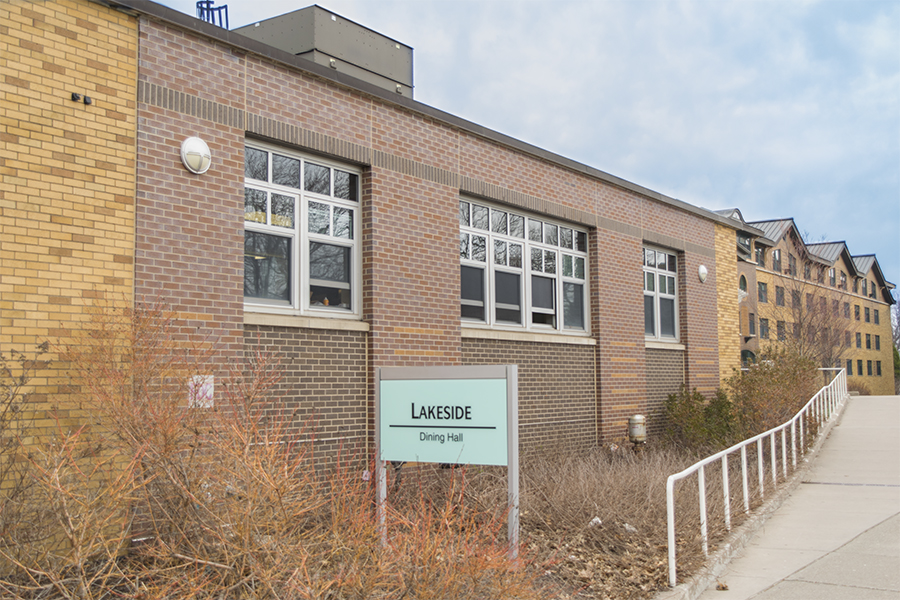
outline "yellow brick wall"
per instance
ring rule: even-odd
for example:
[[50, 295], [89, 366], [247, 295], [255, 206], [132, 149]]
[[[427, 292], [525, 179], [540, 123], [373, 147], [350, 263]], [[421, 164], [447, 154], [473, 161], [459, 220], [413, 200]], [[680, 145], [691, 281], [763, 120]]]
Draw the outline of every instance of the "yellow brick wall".
[[[894, 395], [894, 385], [892, 343], [889, 305], [880, 301], [880, 292], [878, 300], [858, 295], [850, 296], [851, 312], [854, 305], [859, 305], [861, 314], [860, 321], [853, 321], [857, 331], [861, 334], [862, 349], [856, 349], [854, 338], [853, 345], [846, 358], [853, 360], [853, 372], [847, 381], [851, 384], [860, 383], [874, 395]], [[865, 322], [865, 307], [870, 309], [870, 322]], [[874, 324], [874, 310], [879, 310], [879, 324]], [[880, 350], [875, 350], [875, 335], [880, 337]], [[866, 348], [866, 334], [870, 335], [871, 349]], [[858, 359], [863, 361], [863, 374], [858, 371]], [[877, 375], [876, 367], [879, 360], [881, 364], [881, 376]], [[873, 373], [870, 377], [867, 368], [870, 360], [872, 364]], [[869, 274], [869, 281], [875, 279]]]
[[[131, 302], [133, 285], [137, 47], [137, 19], [88, 0], [29, 1], [5, 0], [0, 5], [0, 237], [0, 353], [8, 357], [11, 350], [30, 352], [41, 342], [53, 342], [87, 318], [87, 308], [99, 296], [126, 305]], [[62, 417], [75, 419], [72, 391], [65, 367], [51, 351], [47, 368], [35, 374], [32, 400], [38, 425], [51, 426], [49, 407], [63, 404]], [[92, 105], [71, 100], [73, 92], [91, 97]]]
[[716, 260], [717, 315], [720, 381], [730, 377], [736, 369], [740, 369], [741, 340], [739, 320], [737, 252], [736, 247], [736, 234], [734, 230], [720, 225], [716, 225], [715, 238]]

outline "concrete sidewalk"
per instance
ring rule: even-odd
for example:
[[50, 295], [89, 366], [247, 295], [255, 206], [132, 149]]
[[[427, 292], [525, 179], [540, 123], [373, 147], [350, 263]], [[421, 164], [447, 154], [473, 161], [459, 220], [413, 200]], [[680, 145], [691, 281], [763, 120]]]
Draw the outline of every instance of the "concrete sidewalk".
[[728, 591], [719, 591], [714, 584], [700, 596], [699, 600], [898, 600], [900, 596], [900, 396], [862, 396], [851, 398], [840, 421], [833, 429], [803, 481], [727, 568], [719, 580], [728, 586]]

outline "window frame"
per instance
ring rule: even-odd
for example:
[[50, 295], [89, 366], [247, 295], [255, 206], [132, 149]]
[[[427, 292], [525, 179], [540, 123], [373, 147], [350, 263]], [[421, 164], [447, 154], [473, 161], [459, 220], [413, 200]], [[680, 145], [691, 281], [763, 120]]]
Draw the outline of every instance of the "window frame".
[[757, 301], [760, 303], [768, 303], [767, 286], [767, 282], [758, 282], [758, 294]]
[[[460, 322], [465, 327], [584, 336], [591, 334], [588, 248], [589, 230], [569, 223], [467, 196], [459, 196]], [[496, 301], [499, 293], [498, 274], [518, 276], [518, 322], [501, 319], [497, 311], [511, 311], [515, 305], [504, 306]], [[567, 326], [566, 291], [573, 286], [581, 286], [581, 327]], [[465, 267], [481, 273], [481, 300], [463, 298], [463, 274]], [[542, 307], [535, 303], [535, 278], [552, 280], [552, 307]], [[462, 315], [465, 306], [481, 306], [483, 318]], [[484, 239], [484, 261], [476, 258], [475, 238]], [[477, 227], [474, 222], [475, 209], [486, 217], [485, 228]], [[521, 221], [522, 237], [511, 232], [510, 225], [513, 220]], [[554, 323], [542, 323], [535, 320], [539, 315], [547, 315]], [[540, 252], [541, 270], [534, 270], [536, 258], [535, 250]], [[516, 245], [521, 249], [516, 262], [511, 249]], [[571, 232], [571, 245], [566, 244], [564, 231]], [[540, 228], [540, 240], [532, 238], [536, 226]], [[581, 274], [578, 278], [579, 259]], [[466, 221], [463, 221], [464, 204]], [[577, 249], [582, 242], [584, 249]], [[502, 255], [503, 263], [497, 261]], [[552, 266], [553, 272], [546, 272]]]
[[[248, 177], [245, 169], [244, 185], [246, 202], [246, 190], [261, 190], [270, 198], [272, 194], [292, 198], [294, 204], [292, 228], [271, 223], [272, 201], [267, 201], [267, 222], [263, 223], [248, 219], [245, 205], [244, 231], [268, 235], [291, 239], [289, 300], [283, 301], [244, 296], [244, 311], [301, 316], [359, 320], [362, 318], [362, 170], [352, 165], [297, 151], [283, 146], [245, 139], [245, 157], [248, 149], [267, 152], [267, 181]], [[316, 280], [311, 278], [310, 249], [312, 244], [320, 244], [348, 250], [348, 283], [328, 280], [322, 288], [349, 289], [350, 308], [329, 305], [326, 298], [321, 305], [312, 303], [311, 287]], [[299, 161], [298, 187], [274, 182], [274, 156]], [[304, 189], [307, 164], [329, 169], [329, 194]], [[328, 207], [328, 233], [310, 232], [310, 203]], [[334, 195], [336, 172], [349, 175], [348, 185], [356, 186], [348, 195], [357, 199], [345, 199]], [[339, 220], [350, 228], [349, 237], [340, 236], [335, 230]], [[338, 211], [352, 211], [349, 221], [338, 216], [347, 213]]]
[[[648, 244], [644, 244], [641, 250], [643, 300], [644, 304], [645, 340], [652, 341], [674, 343], [680, 342], [680, 282], [678, 274], [678, 266], [681, 259], [676, 251]], [[661, 308], [663, 300], [673, 302], [672, 322], [674, 331], [674, 336], [662, 335], [662, 312]], [[666, 268], [661, 268], [647, 265], [647, 257], [650, 252], [655, 253], [657, 266], [660, 253], [666, 256]], [[647, 298], [652, 298], [653, 312], [653, 334], [647, 333], [647, 322], [646, 307]], [[667, 281], [666, 292], [662, 292], [659, 283], [661, 276]], [[648, 289], [648, 275], [652, 275], [655, 284], [652, 290]], [[674, 271], [670, 267], [670, 259], [674, 261]], [[670, 288], [674, 288], [674, 292], [670, 293]]]

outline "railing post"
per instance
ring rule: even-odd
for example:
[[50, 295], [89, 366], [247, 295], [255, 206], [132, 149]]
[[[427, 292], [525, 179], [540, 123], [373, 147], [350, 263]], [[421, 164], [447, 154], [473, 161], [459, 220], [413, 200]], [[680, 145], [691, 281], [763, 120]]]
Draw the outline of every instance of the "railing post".
[[705, 556], [708, 556], [708, 543], [707, 522], [706, 499], [705, 493], [706, 489], [705, 485], [705, 466], [701, 466], [698, 475], [699, 497], [700, 519], [701, 528], [702, 548]]
[[799, 440], [800, 450], [801, 454], [805, 455], [806, 451], [804, 430], [804, 426], [807, 418], [808, 410], [805, 406], [801, 411], [801, 415], [799, 421]]
[[674, 479], [672, 475], [667, 479], [666, 488], [667, 514], [667, 532], [668, 554], [669, 586], [674, 588], [677, 584], [676, 561], [675, 521], [674, 490]]
[[782, 463], [782, 470], [784, 479], [788, 478], [787, 477], [787, 464], [788, 458], [786, 448], [786, 429], [782, 427], [781, 432], [781, 441]]
[[763, 445], [762, 438], [757, 439], [757, 451], [758, 473], [758, 486], [761, 500], [764, 497], [764, 474], [765, 472], [763, 456]]
[[773, 432], [769, 435], [770, 447], [771, 469], [773, 485], [773, 489], [777, 488], [777, 454], [775, 438], [775, 432]]
[[796, 440], [797, 426], [797, 420], [796, 418], [791, 421], [791, 447], [792, 465], [792, 469], [796, 469], [797, 465], [797, 445]]
[[728, 455], [726, 453], [721, 459], [723, 478], [723, 495], [725, 515], [725, 520], [726, 530], [731, 531], [730, 498], [729, 469]]
[[741, 450], [742, 485], [744, 504], [744, 512], [749, 515], [750, 509], [747, 466], [747, 458], [746, 445], [742, 445]]

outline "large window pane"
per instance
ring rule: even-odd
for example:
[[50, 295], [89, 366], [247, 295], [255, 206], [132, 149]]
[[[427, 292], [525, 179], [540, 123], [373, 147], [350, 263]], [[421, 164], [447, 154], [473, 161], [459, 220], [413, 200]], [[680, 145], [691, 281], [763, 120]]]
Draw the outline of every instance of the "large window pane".
[[464, 227], [468, 227], [470, 223], [469, 220], [469, 203], [461, 201], [459, 207], [459, 214], [460, 226]]
[[525, 221], [524, 217], [510, 213], [509, 220], [509, 235], [519, 238], [524, 238], [525, 234]]
[[538, 276], [532, 276], [532, 323], [542, 325], [555, 326], [555, 280], [550, 278]]
[[357, 202], [358, 200], [358, 175], [345, 172], [338, 170], [334, 170], [334, 197]]
[[315, 193], [329, 195], [331, 190], [330, 185], [330, 168], [310, 163], [306, 163], [304, 171], [304, 190]]
[[245, 188], [245, 221], [263, 223], [267, 223], [267, 192], [250, 188]]
[[353, 239], [353, 210], [334, 206], [333, 215], [333, 223], [332, 236], [347, 239]]
[[272, 182], [279, 185], [287, 186], [300, 189], [300, 160], [274, 154], [272, 156]]
[[288, 238], [249, 231], [245, 231], [244, 272], [244, 297], [290, 302], [291, 274], [291, 240]]
[[350, 248], [310, 241], [309, 249], [310, 305], [315, 307], [324, 306], [351, 308], [350, 301], [351, 263]]
[[553, 310], [555, 306], [554, 299], [554, 280], [549, 278], [537, 276], [532, 276], [532, 307]]
[[485, 207], [472, 204], [472, 226], [479, 229], [488, 230], [489, 218], [489, 210]]
[[461, 316], [464, 318], [475, 319], [480, 321], [484, 321], [484, 269], [463, 265], [461, 268]]
[[564, 325], [566, 328], [579, 329], [584, 329], [584, 302], [583, 285], [567, 282], [563, 284], [563, 299]]
[[498, 271], [495, 274], [496, 320], [501, 322], [521, 324], [521, 302], [520, 275]]
[[675, 303], [674, 299], [668, 298], [660, 298], [660, 328], [661, 336], [666, 337], [676, 337], [675, 328]]
[[294, 197], [273, 193], [271, 195], [271, 225], [287, 228], [294, 228]]
[[649, 336], [655, 336], [655, 323], [654, 300], [654, 296], [644, 295], [645, 334]]
[[492, 226], [491, 228], [494, 233], [507, 234], [507, 213], [502, 211], [495, 210], [491, 212], [491, 222]]
[[245, 177], [262, 181], [268, 181], [268, 153], [263, 151], [252, 148], [245, 148]]
[[308, 232], [313, 233], [327, 235], [330, 233], [330, 222], [331, 218], [330, 211], [330, 206], [326, 204], [310, 201], [308, 204]]

